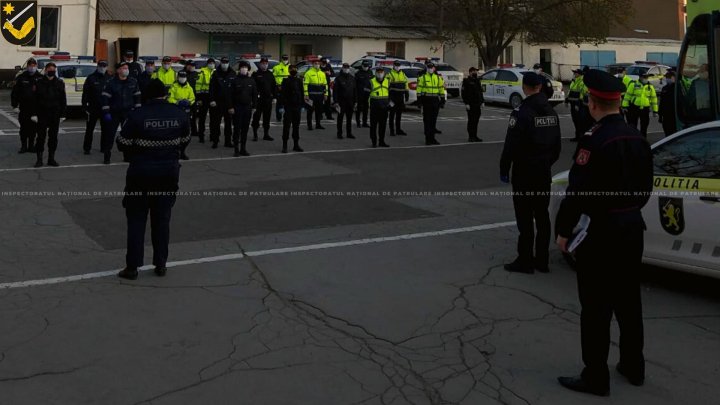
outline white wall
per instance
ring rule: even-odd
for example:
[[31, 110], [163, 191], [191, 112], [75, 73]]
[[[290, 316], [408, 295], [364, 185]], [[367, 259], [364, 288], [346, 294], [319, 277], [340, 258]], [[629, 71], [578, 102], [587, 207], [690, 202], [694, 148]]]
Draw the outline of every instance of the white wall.
[[208, 49], [208, 35], [193, 29], [184, 24], [150, 24], [128, 23], [100, 23], [100, 38], [108, 40], [110, 64], [114, 63], [115, 51], [114, 41], [120, 38], [139, 38], [139, 55], [170, 56], [178, 56], [182, 53], [206, 53]]
[[360, 38], [343, 38], [342, 54], [342, 58], [344, 62], [352, 63], [368, 53], [367, 52], [386, 52], [386, 42], [390, 41], [397, 42], [405, 42], [405, 54], [406, 58], [412, 61], [418, 56], [441, 57], [443, 52], [439, 49], [439, 44], [431, 41], [425, 40], [380, 39]]
[[[12, 69], [17, 65], [23, 65], [26, 60], [32, 56], [31, 52], [37, 50], [57, 50], [66, 51], [76, 55], [93, 55], [94, 51], [95, 21], [95, 14], [96, 0], [39, 0], [38, 5], [38, 20], [40, 16], [40, 7], [47, 6], [60, 6], [59, 37], [58, 48], [48, 49], [43, 49], [32, 47], [22, 47], [10, 44], [5, 39], [0, 37], [0, 52], [2, 56], [0, 63], [0, 69]], [[41, 24], [37, 20], [36, 25]]]

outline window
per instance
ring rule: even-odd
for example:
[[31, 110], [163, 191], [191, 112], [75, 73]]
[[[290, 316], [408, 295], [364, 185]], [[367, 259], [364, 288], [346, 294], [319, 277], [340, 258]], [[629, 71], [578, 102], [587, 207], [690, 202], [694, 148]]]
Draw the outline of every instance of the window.
[[39, 20], [38, 31], [35, 36], [34, 40], [24, 46], [28, 47], [51, 48], [58, 49], [59, 37], [59, 23], [60, 7], [39, 7]]
[[488, 72], [481, 77], [481, 80], [496, 80], [497, 74], [498, 76], [498, 71], [492, 71]]
[[654, 173], [659, 175], [686, 177], [713, 178], [720, 179], [720, 128], [713, 128], [692, 133], [657, 147], [653, 151]]
[[[708, 63], [710, 60], [708, 56], [710, 43], [709, 32], [710, 16], [706, 15], [695, 19], [686, 34], [685, 43], [683, 47], [683, 53], [680, 57], [677, 80], [679, 85], [676, 90], [676, 104], [679, 121], [686, 127], [714, 120], [715, 116], [711, 102], [711, 67]], [[713, 87], [713, 91], [718, 87]]]
[[401, 59], [405, 59], [405, 42], [399, 41], [387, 41], [386, 44], [386, 55], [394, 56]]
[[511, 64], [514, 63], [513, 60], [513, 48], [512, 46], [508, 46], [505, 50], [504, 54], [503, 63]]
[[510, 71], [504, 70], [499, 71], [499, 72], [496, 80], [500, 81], [509, 82], [517, 82], [518, 80], [517, 76], [512, 72]]
[[659, 73], [659, 69], [658, 67], [654, 67], [648, 70], [648, 75], [653, 76], [658, 75]]

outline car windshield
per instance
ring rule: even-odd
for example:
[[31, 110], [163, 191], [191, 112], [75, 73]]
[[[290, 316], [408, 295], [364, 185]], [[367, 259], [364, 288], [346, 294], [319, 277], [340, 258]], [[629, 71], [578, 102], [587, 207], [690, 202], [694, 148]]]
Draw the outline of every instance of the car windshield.
[[436, 68], [437, 71], [458, 71], [453, 66], [449, 65], [437, 65]]
[[638, 76], [647, 73], [650, 68], [648, 67], [634, 66], [630, 66], [632, 67], [627, 68], [626, 73], [627, 75], [631, 75]]
[[95, 72], [98, 68], [94, 65], [79, 65], [75, 66], [71, 65], [64, 66], [58, 66], [59, 76], [62, 77], [65, 72], [71, 70], [75, 70], [75, 77], [87, 77], [91, 74]]

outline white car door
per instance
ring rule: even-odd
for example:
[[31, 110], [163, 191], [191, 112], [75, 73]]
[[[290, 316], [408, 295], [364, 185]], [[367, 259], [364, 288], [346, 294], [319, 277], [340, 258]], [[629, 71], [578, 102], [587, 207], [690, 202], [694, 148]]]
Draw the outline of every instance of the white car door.
[[495, 81], [497, 76], [498, 70], [494, 70], [488, 72], [481, 76], [481, 82], [483, 93], [484, 100], [487, 102], [493, 102], [498, 101], [495, 95]]
[[720, 271], [720, 127], [697, 129], [653, 148], [655, 177], [654, 194], [642, 212], [648, 228], [645, 237], [645, 256], [660, 261], [712, 270]]

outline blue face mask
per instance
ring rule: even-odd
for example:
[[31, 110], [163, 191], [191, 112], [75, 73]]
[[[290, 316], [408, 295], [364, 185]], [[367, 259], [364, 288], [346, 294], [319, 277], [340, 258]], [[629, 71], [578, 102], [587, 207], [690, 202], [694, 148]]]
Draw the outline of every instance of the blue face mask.
[[31, 74], [33, 74], [37, 72], [37, 67], [35, 66], [29, 66], [31, 67], [27, 67], [27, 71]]

